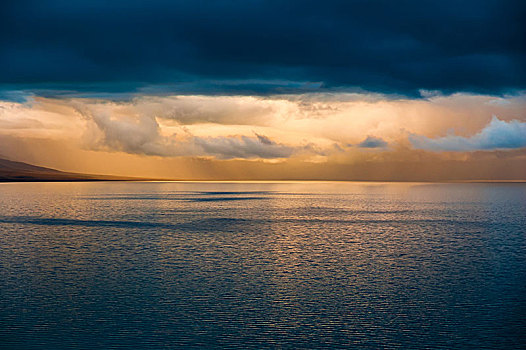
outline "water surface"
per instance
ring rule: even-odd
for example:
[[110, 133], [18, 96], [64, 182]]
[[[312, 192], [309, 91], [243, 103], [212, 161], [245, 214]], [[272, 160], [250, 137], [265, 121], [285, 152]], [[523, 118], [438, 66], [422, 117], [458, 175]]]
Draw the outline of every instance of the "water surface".
[[0, 349], [227, 348], [377, 348], [517, 349], [525, 347], [526, 321], [526, 184], [391, 184], [363, 183], [100, 183], [20, 183], [0, 184]]

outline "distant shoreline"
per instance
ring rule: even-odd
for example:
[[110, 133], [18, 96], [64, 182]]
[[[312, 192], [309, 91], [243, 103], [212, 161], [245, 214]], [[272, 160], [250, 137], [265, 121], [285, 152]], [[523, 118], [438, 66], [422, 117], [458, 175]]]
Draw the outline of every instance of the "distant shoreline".
[[76, 178], [64, 179], [38, 178], [16, 179], [8, 179], [0, 178], [0, 183], [40, 183], [51, 182], [55, 183], [60, 182], [123, 182], [138, 182], [193, 183], [288, 183], [292, 182], [305, 183], [381, 183], [429, 183], [458, 184], [466, 183], [491, 184], [526, 184], [526, 180], [443, 180], [439, 181], [427, 180], [402, 181], [384, 180], [329, 180], [307, 179], [282, 179], [278, 180], [272, 179], [267, 180], [265, 179], [243, 180], [227, 179], [218, 180], [204, 179], [199, 180], [191, 179], [158, 179], [136, 178]]
[[100, 182], [104, 181], [119, 182], [205, 182], [219, 183], [224, 182], [232, 183], [293, 182], [355, 182], [378, 183], [526, 183], [526, 179], [516, 180], [489, 180], [485, 179], [477, 180], [392, 180], [362, 179], [176, 179], [156, 178], [134, 177], [114, 175], [106, 175], [88, 174], [64, 172], [56, 169], [42, 167], [20, 162], [0, 158], [0, 183], [27, 182]]

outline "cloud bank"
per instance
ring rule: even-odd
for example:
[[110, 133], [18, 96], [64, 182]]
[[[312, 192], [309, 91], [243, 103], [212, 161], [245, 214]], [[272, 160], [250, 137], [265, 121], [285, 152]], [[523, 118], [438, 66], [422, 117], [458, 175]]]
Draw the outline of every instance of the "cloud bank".
[[[35, 96], [23, 103], [0, 101], [0, 136], [5, 135], [26, 140], [30, 145], [45, 140], [56, 141], [73, 148], [102, 153], [112, 153], [165, 158], [182, 157], [203, 158], [219, 160], [238, 159], [273, 161], [299, 160], [316, 163], [333, 162], [346, 164], [371, 159], [389, 159], [397, 154], [402, 158], [420, 157], [423, 150], [431, 151], [456, 150], [460, 153], [477, 150], [507, 150], [523, 147], [524, 125], [526, 121], [526, 99], [524, 95], [500, 97], [464, 94], [431, 96], [425, 99], [397, 99], [367, 94], [304, 94], [300, 95], [248, 96], [137, 96], [133, 99], [119, 101], [97, 98], [44, 98]], [[500, 116], [488, 124], [488, 116], [493, 114]], [[461, 130], [463, 135], [446, 133], [452, 130]], [[447, 135], [438, 138], [432, 135]]]

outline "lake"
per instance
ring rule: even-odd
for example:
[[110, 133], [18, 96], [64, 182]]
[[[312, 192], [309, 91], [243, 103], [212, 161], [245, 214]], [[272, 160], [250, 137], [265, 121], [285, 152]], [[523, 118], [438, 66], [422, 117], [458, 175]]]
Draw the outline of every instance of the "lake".
[[526, 184], [457, 184], [314, 182], [227, 183], [215, 182], [95, 182], [87, 183], [0, 183], [0, 349], [120, 349], [225, 348], [486, 349], [525, 349], [526, 319]]

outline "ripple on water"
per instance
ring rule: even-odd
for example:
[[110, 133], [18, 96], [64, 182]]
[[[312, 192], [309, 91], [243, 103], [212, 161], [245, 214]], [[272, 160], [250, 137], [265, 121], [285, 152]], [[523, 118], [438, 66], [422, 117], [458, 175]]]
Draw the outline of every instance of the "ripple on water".
[[526, 184], [420, 184], [286, 183], [201, 183], [53, 183], [45, 184], [0, 184], [0, 235], [0, 349], [177, 348], [309, 348], [525, 348], [526, 321]]

